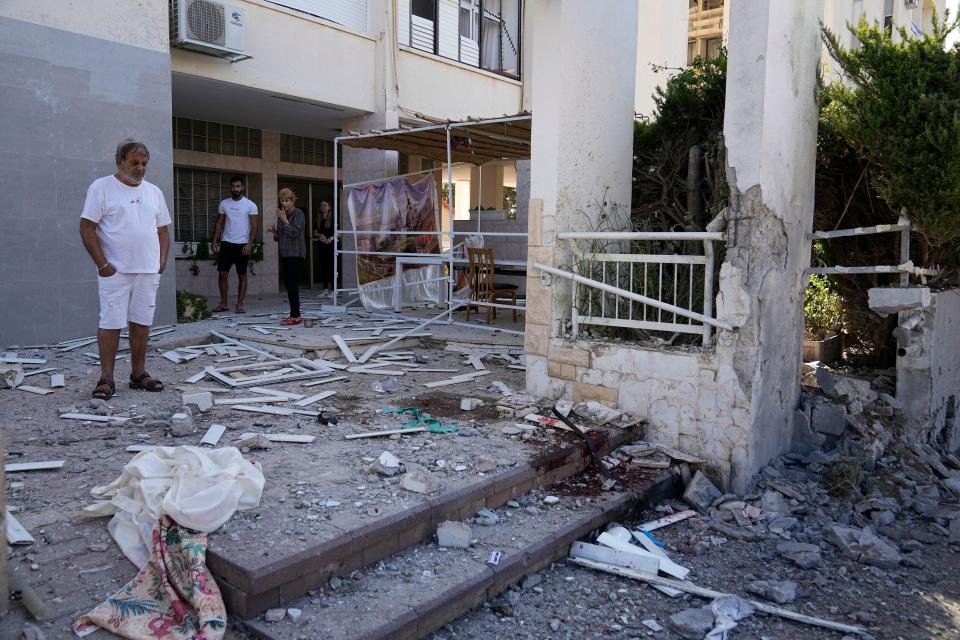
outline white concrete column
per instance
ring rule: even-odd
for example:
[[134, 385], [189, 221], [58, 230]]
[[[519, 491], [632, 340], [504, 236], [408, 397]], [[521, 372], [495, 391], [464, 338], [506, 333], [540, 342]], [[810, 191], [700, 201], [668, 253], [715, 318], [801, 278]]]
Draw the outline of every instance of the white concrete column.
[[731, 3], [730, 16], [728, 74], [724, 124], [731, 202], [727, 225], [727, 257], [722, 269], [717, 314], [738, 314], [725, 317], [741, 327], [739, 333], [719, 332], [718, 355], [732, 364], [739, 387], [751, 406], [750, 425], [741, 442], [731, 452], [731, 484], [741, 491], [752, 474], [770, 460], [791, 447], [793, 411], [798, 398], [801, 345], [804, 322], [802, 300], [805, 268], [809, 266], [810, 244], [805, 235], [812, 229], [817, 121], [815, 96], [817, 68], [820, 56], [819, 25], [823, 0], [739, 0]]
[[[377, 101], [377, 110], [372, 114], [343, 119], [343, 134], [353, 131], [366, 132], [373, 129], [385, 130], [398, 128], [399, 124], [397, 105], [398, 94], [394, 61], [394, 53], [396, 46], [396, 34], [392, 17], [395, 6], [391, 0], [371, 0], [371, 30], [377, 37], [375, 80]], [[337, 187], [355, 182], [398, 175], [398, 152], [341, 147], [341, 180]], [[353, 288], [357, 286], [356, 258], [352, 254], [342, 256], [339, 274], [342, 288]], [[343, 198], [340, 198], [340, 229], [345, 230], [353, 229]], [[341, 237], [340, 249], [356, 250], [352, 237]]]
[[[686, 65], [689, 9], [686, 2], [647, 2], [640, 13], [638, 23], [638, 39], [643, 45], [637, 47], [635, 103], [635, 112], [652, 117], [654, 106], [653, 94], [658, 86], [665, 86], [669, 78]], [[651, 68], [651, 64], [667, 68], [663, 71], [656, 72]]]
[[[605, 213], [610, 227], [625, 228], [629, 223], [638, 12], [637, 0], [591, 3], [576, 0], [555, 0], [528, 4], [527, 16], [533, 32], [532, 75], [535, 79], [531, 102], [533, 117], [529, 215], [529, 261], [571, 267], [569, 244], [556, 242], [556, 233], [569, 230], [594, 230]], [[526, 341], [527, 361], [527, 388], [533, 393], [555, 395], [571, 382], [551, 382], [547, 372], [549, 338], [560, 335], [565, 319], [569, 319], [571, 289], [567, 281], [555, 281], [545, 288], [537, 271], [531, 267], [528, 272]]]

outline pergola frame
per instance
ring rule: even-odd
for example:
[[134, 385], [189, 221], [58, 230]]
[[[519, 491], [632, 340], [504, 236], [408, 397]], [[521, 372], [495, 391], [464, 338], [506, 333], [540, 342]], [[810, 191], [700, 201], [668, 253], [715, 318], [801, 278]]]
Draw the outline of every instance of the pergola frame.
[[[338, 136], [334, 140], [333, 154], [334, 160], [334, 282], [333, 305], [341, 293], [360, 293], [359, 274], [357, 288], [340, 288], [338, 283], [339, 259], [341, 255], [377, 255], [415, 258], [428, 255], [442, 258], [448, 269], [448, 275], [439, 281], [447, 280], [447, 309], [427, 323], [445, 320], [449, 324], [454, 323], [453, 313], [469, 302], [454, 299], [455, 236], [472, 235], [506, 237], [527, 237], [527, 232], [481, 232], [481, 210], [478, 205], [476, 234], [456, 233], [454, 226], [453, 166], [455, 162], [478, 165], [482, 188], [482, 165], [489, 161], [509, 159], [517, 160], [530, 158], [530, 129], [533, 119], [528, 113], [513, 116], [442, 123], [402, 129]], [[358, 235], [426, 235], [416, 231], [364, 231], [340, 229], [340, 189], [382, 182], [438, 170], [434, 169], [348, 184], [339, 183], [339, 145], [360, 148], [390, 150], [413, 154], [446, 162], [449, 231], [438, 230], [429, 234], [447, 238], [449, 246], [438, 254], [344, 250], [339, 247], [341, 234], [353, 235], [356, 248]], [[473, 305], [510, 309], [525, 309], [519, 305], [508, 305], [482, 301], [468, 301]], [[524, 332], [505, 329], [496, 329], [509, 333], [521, 334]], [[385, 285], [379, 289], [396, 289], [398, 285]]]

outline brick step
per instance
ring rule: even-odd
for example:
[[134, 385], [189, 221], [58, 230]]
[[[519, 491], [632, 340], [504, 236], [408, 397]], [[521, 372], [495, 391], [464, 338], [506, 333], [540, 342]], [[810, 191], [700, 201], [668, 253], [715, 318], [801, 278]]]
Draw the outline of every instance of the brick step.
[[[301, 617], [268, 623], [263, 617], [245, 621], [248, 632], [263, 640], [277, 640], [295, 638], [323, 638], [329, 640], [404, 640], [424, 637], [505, 590], [522, 578], [566, 556], [571, 543], [614, 520], [622, 520], [633, 510], [678, 495], [682, 486], [677, 472], [668, 471], [625, 493], [606, 493], [592, 497], [571, 495], [571, 483], [560, 483], [545, 490], [562, 495], [560, 503], [550, 507], [540, 505], [538, 514], [521, 509], [499, 509], [500, 523], [492, 526], [472, 525], [472, 536], [479, 541], [468, 549], [442, 548], [432, 539], [388, 557], [382, 561], [366, 567], [353, 578], [342, 578], [336, 588], [327, 586], [290, 602], [285, 606], [301, 610]], [[487, 564], [491, 551], [501, 552], [499, 565]]]
[[[505, 472], [479, 479], [459, 489], [443, 493], [414, 506], [397, 511], [337, 535], [303, 541], [300, 548], [278, 545], [272, 547], [253, 532], [235, 542], [218, 547], [217, 539], [212, 537], [207, 556], [207, 564], [218, 584], [228, 609], [233, 615], [244, 619], [251, 618], [268, 609], [278, 607], [326, 583], [331, 577], [344, 575], [416, 544], [433, 535], [439, 523], [448, 520], [462, 520], [472, 516], [483, 507], [496, 508], [519, 496], [581, 472], [593, 463], [585, 442], [578, 441], [542, 454]], [[593, 432], [591, 438], [598, 451], [606, 453], [637, 438], [639, 432], [635, 429]], [[253, 550], [245, 553], [237, 552], [237, 548]]]

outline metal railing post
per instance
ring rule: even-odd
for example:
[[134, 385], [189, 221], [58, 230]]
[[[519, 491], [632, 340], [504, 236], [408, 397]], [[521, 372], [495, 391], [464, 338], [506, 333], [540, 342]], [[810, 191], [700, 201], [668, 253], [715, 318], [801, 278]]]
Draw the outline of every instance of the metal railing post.
[[[703, 315], [707, 317], [713, 317], [713, 292], [714, 258], [713, 241], [708, 239], [703, 241], [705, 259], [706, 257], [705, 269]], [[712, 328], [710, 324], [703, 323], [703, 346], [710, 346], [712, 339]]]
[[[910, 260], [910, 229], [908, 228], [900, 231], [900, 264], [904, 264]], [[909, 274], [905, 272], [899, 276], [899, 287], [905, 287], [909, 286]]]
[[336, 307], [339, 287], [338, 280], [339, 242], [339, 220], [340, 214], [338, 192], [338, 138], [335, 138], [333, 145], [333, 218], [334, 222], [333, 245], [334, 260], [333, 271], [333, 293], [332, 304]]

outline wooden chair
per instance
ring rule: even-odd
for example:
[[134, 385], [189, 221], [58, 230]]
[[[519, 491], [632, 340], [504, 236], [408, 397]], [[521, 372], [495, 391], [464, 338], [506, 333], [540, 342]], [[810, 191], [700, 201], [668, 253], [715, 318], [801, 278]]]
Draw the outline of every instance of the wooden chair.
[[[471, 301], [495, 303], [499, 300], [509, 300], [515, 308], [517, 304], [517, 285], [506, 283], [498, 283], [494, 281], [495, 262], [492, 248], [472, 248], [467, 248], [469, 268], [468, 279], [471, 289]], [[496, 317], [496, 307], [486, 306], [488, 324]], [[466, 320], [469, 321], [471, 308], [476, 306], [479, 312], [480, 305], [468, 304], [466, 312]], [[517, 316], [517, 309], [513, 308], [513, 321], [516, 322]]]

